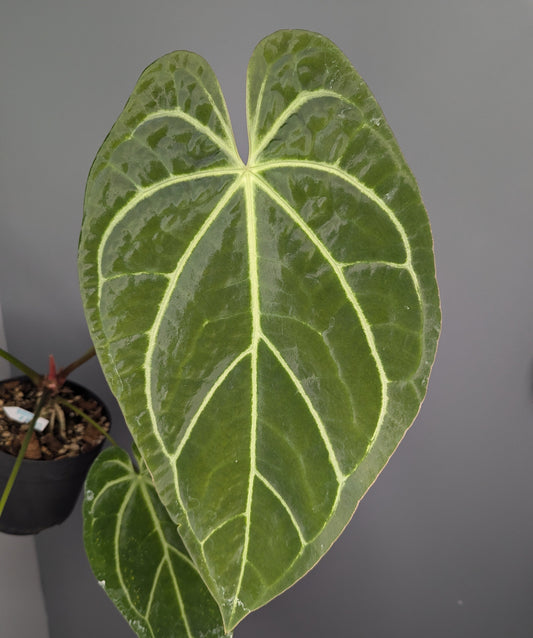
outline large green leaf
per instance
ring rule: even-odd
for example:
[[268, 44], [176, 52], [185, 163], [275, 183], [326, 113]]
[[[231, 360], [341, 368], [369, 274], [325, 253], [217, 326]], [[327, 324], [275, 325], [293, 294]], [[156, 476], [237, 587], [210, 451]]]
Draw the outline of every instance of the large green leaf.
[[112, 447], [101, 454], [91, 468], [86, 485], [84, 499], [84, 540], [87, 554], [94, 572], [100, 583], [140, 638], [221, 638], [225, 635], [219, 610], [192, 562], [173, 523], [159, 500], [149, 477], [135, 470], [126, 452]]
[[142, 75], [128, 103], [98, 153], [89, 176], [79, 258], [82, 293], [89, 325], [103, 368], [153, 476], [160, 497], [179, 527], [183, 540], [219, 605], [227, 628], [295, 582], [323, 555], [349, 520], [362, 496], [378, 475], [416, 415], [425, 393], [441, 323], [429, 222], [414, 179], [373, 96], [345, 56], [325, 37], [304, 31], [280, 31], [266, 38], [255, 49], [248, 68], [247, 100], [250, 158], [245, 166], [237, 154], [223, 97], [213, 72], [202, 58], [186, 51], [169, 54], [156, 61]]

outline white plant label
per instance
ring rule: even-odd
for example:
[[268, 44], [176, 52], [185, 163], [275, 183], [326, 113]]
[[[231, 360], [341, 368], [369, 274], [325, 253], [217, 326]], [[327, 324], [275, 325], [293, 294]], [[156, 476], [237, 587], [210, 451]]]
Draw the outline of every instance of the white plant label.
[[[21, 424], [29, 423], [33, 419], [34, 415], [32, 412], [16, 406], [4, 406], [3, 410], [7, 417]], [[41, 433], [46, 428], [50, 421], [40, 416], [35, 423], [34, 430]]]

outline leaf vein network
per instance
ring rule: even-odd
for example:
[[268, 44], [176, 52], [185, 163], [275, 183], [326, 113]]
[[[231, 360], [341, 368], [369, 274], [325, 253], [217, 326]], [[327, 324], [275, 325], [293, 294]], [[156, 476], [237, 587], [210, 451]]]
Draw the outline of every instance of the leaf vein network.
[[121, 588], [124, 592], [130, 606], [138, 616], [148, 623], [147, 618], [143, 615], [134, 603], [126, 584], [120, 561], [120, 532], [125, 511], [137, 486], [133, 483], [128, 490], [124, 497], [120, 507], [117, 513], [115, 527], [115, 532], [113, 541], [114, 545], [115, 565], [117, 575]]
[[341, 469], [326, 428], [324, 423], [301, 382], [285, 360], [275, 345], [264, 335], [262, 335], [263, 340], [285, 372], [290, 378], [298, 393], [302, 398], [309, 412], [315, 423], [327, 451], [329, 460], [336, 477], [337, 483], [340, 484], [344, 481], [344, 475]]
[[[419, 301], [422, 302], [422, 297], [419, 280], [414, 270], [411, 246], [405, 229], [399, 220], [395, 212], [378, 196], [376, 192], [358, 179], [335, 165], [324, 162], [319, 162], [311, 160], [289, 159], [283, 159], [259, 163], [255, 171], [260, 171], [281, 168], [305, 168], [313, 170], [325, 172], [339, 178], [348, 183], [368, 199], [378, 206], [389, 218], [400, 236], [405, 251], [406, 257], [405, 264], [400, 264], [400, 267], [404, 267], [409, 273], [412, 279]], [[274, 192], [266, 180], [258, 175], [255, 176], [265, 185], [269, 192]]]
[[282, 505], [289, 517], [293, 526], [298, 534], [300, 545], [303, 546], [308, 544], [305, 538], [302, 530], [298, 522], [294, 513], [291, 509], [288, 504], [279, 492], [261, 472], [257, 471], [256, 476], [275, 497]]
[[182, 438], [173, 455], [169, 457], [174, 466], [180, 457], [184, 447], [189, 439], [201, 415], [209, 403], [216, 392], [221, 386], [229, 375], [238, 365], [243, 359], [251, 354], [251, 347], [242, 352], [236, 357], [232, 361], [213, 382], [209, 390], [205, 395], [200, 405], [190, 420]]
[[91, 504], [91, 511], [93, 512], [96, 505], [100, 498], [111, 488], [115, 486], [125, 482], [129, 480], [129, 476], [123, 476], [123, 477], [108, 481], [102, 489], [95, 496]]
[[[232, 155], [240, 162], [240, 157], [235, 143], [235, 139], [233, 133], [230, 123], [226, 105], [222, 95], [223, 105], [226, 113], [222, 114], [215, 102], [211, 93], [207, 88], [200, 75], [187, 68], [187, 72], [194, 78], [195, 78], [202, 87], [207, 98], [218, 118], [223, 128], [227, 138], [232, 144], [233, 148], [232, 151], [233, 151]], [[174, 85], [177, 91], [176, 81], [174, 76]]]
[[170, 277], [157, 314], [150, 332], [150, 337], [143, 366], [146, 375], [145, 392], [147, 399], [149, 411], [154, 432], [166, 454], [170, 459], [170, 454], [167, 449], [159, 434], [151, 398], [151, 364], [160, 328], [168, 308], [171, 297], [177, 285], [178, 280], [190, 257], [203, 237], [236, 192], [241, 180], [237, 180], [226, 190], [225, 194], [207, 217], [202, 225], [179, 260], [174, 271]]
[[[326, 89], [318, 89], [311, 91], [302, 91], [280, 114], [273, 123], [268, 131], [262, 136], [261, 141], [257, 148], [252, 148], [249, 161], [250, 166], [253, 166], [257, 161], [259, 155], [268, 145], [290, 116], [294, 114], [304, 105], [314, 99], [327, 98], [334, 98], [340, 101], [348, 103], [350, 107], [360, 110], [355, 104], [346, 97], [334, 91]], [[260, 109], [256, 109], [254, 129], [254, 133], [256, 133], [257, 122]]]
[[176, 184], [203, 178], [226, 176], [227, 175], [234, 175], [236, 179], [228, 188], [232, 188], [236, 189], [239, 182], [243, 170], [236, 168], [222, 168], [218, 169], [209, 169], [194, 173], [174, 176], [156, 183], [149, 187], [142, 188], [121, 208], [114, 214], [102, 235], [98, 248], [97, 260], [98, 268], [98, 304], [100, 302], [104, 277], [102, 272], [103, 254], [110, 237], [114, 229], [124, 220], [128, 213], [132, 212], [139, 203], [156, 194], [158, 191]]
[[227, 525], [239, 518], [244, 518], [244, 513], [237, 513], [225, 519], [209, 531], [210, 532], [201, 539], [199, 537], [198, 540], [203, 552], [205, 545], [212, 536]]
[[288, 216], [305, 234], [320, 252], [335, 274], [343, 290], [348, 302], [352, 307], [359, 320], [379, 377], [381, 386], [381, 407], [376, 427], [368, 449], [371, 447], [378, 435], [386, 413], [388, 397], [387, 389], [389, 381], [379, 354], [372, 328], [364, 313], [355, 293], [347, 282], [341, 266], [333, 257], [325, 246], [314, 232], [297, 213], [287, 200], [274, 190], [262, 176], [255, 175], [254, 178], [259, 186]]
[[236, 163], [241, 159], [235, 156], [235, 151], [228, 145], [226, 140], [218, 135], [209, 127], [203, 124], [197, 119], [180, 109], [177, 108], [173, 109], [161, 109], [151, 113], [140, 122], [136, 126], [129, 135], [129, 139], [132, 139], [139, 128], [148, 122], [158, 119], [165, 118], [175, 118], [180, 119], [188, 123], [200, 133], [206, 136], [216, 145], [231, 159]]
[[142, 480], [139, 483], [142, 496], [151, 518], [155, 529], [159, 538], [163, 554], [162, 561], [166, 561], [170, 574], [175, 594], [188, 637], [193, 638], [180, 589], [169, 553], [169, 547], [165, 537], [158, 518], [154, 510], [150, 497], [147, 492], [147, 488]]
[[256, 216], [254, 190], [254, 184], [250, 171], [244, 171], [244, 177], [248, 254], [250, 285], [250, 309], [252, 321], [251, 366], [251, 395], [250, 399], [251, 411], [250, 460], [250, 472], [245, 514], [245, 534], [241, 562], [241, 566], [232, 609], [231, 616], [235, 613], [244, 577], [245, 569], [248, 557], [250, 538], [251, 516], [255, 477], [257, 470], [256, 464], [257, 448], [257, 417], [258, 389], [258, 350], [261, 336], [259, 288]]

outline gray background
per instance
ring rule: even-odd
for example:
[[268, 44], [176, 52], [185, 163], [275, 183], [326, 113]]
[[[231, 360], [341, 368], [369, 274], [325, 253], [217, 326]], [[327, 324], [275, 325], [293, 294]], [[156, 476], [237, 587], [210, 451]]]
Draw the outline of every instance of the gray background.
[[[0, 601], [0, 625], [3, 638], [18, 638], [27, 636], [33, 638], [49, 638], [47, 627], [47, 618], [41, 586], [36, 548], [33, 536], [19, 536], [0, 533]], [[10, 367], [7, 361], [0, 359], [0, 379], [4, 379], [10, 376]], [[0, 306], [0, 347], [5, 349], [7, 345], [3, 328], [2, 313]], [[31, 606], [27, 605], [31, 599]]]
[[[244, 82], [247, 60], [259, 38], [281, 27], [299, 27], [322, 31], [342, 48], [374, 91], [421, 186], [434, 231], [444, 326], [428, 397], [416, 423], [364, 501], [346, 531], [320, 564], [291, 590], [245, 620], [236, 632], [237, 638], [355, 636], [368, 638], [529, 637], [533, 636], [533, 484], [530, 463], [533, 440], [532, 377], [533, 341], [532, 217], [533, 153], [533, 2], [529, 0], [227, 0], [91, 0], [2, 0], [0, 9], [0, 183], [2, 225], [0, 232], [0, 291], [10, 349], [40, 369], [51, 350], [63, 364], [90, 345], [78, 293], [76, 253], [85, 179], [94, 155], [146, 64], [172, 49], [192, 49], [210, 60], [225, 92], [242, 154], [246, 154], [244, 111]], [[67, 523], [36, 538], [52, 638], [132, 637], [132, 632], [99, 589], [83, 556], [79, 508]], [[75, 377], [109, 397], [96, 362]], [[118, 423], [116, 430], [123, 442], [127, 435]]]

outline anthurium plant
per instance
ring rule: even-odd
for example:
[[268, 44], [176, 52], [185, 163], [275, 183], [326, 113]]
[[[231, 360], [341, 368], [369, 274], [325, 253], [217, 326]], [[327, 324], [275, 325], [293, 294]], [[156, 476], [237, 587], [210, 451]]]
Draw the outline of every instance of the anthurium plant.
[[84, 508], [86, 548], [97, 578], [140, 636], [194, 638], [229, 635], [242, 618], [288, 588], [318, 562], [339, 535], [413, 421], [425, 395], [440, 328], [440, 310], [429, 221], [414, 178], [375, 99], [343, 53], [325, 37], [308, 31], [286, 30], [269, 35], [253, 50], [247, 77], [248, 162], [239, 157], [220, 85], [207, 62], [195, 53], [179, 51], [163, 56], [146, 69], [97, 155], [88, 178], [79, 254], [79, 271], [86, 316], [102, 367], [123, 411], [139, 452], [135, 466], [120, 449], [102, 454], [89, 475]]

